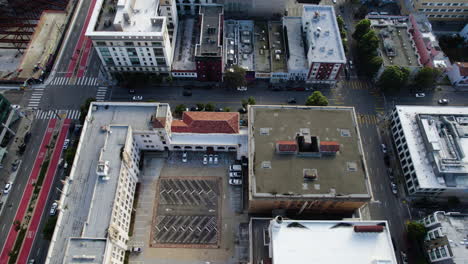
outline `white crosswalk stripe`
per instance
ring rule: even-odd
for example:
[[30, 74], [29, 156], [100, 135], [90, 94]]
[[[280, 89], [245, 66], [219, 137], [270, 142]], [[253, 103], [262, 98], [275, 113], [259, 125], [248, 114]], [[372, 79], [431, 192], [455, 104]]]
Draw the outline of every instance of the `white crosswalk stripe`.
[[96, 101], [104, 101], [106, 97], [107, 89], [107, 87], [99, 87], [97, 90], [96, 97]]
[[38, 119], [45, 119], [62, 118], [62, 114], [65, 114], [67, 119], [73, 119], [77, 120], [79, 119], [81, 114], [80, 110], [76, 110], [65, 109], [61, 110], [38, 110], [36, 113], [35, 118]]
[[52, 85], [59, 86], [71, 85], [82, 86], [97, 86], [98, 84], [98, 78], [96, 77], [82, 77], [75, 79], [75, 83], [71, 82], [71, 78], [69, 77], [54, 77], [50, 84]]
[[44, 88], [36, 88], [38, 89], [34, 89], [29, 99], [27, 107], [30, 108], [35, 108], [39, 106], [40, 102], [44, 92]]

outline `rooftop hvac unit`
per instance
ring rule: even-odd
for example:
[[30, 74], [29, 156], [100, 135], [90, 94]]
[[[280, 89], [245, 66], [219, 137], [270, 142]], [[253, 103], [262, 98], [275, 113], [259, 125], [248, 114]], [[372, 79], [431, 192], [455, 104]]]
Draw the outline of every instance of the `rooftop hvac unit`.
[[329, 49], [328, 52], [329, 55], [333, 54], [334, 50], [335, 49]]

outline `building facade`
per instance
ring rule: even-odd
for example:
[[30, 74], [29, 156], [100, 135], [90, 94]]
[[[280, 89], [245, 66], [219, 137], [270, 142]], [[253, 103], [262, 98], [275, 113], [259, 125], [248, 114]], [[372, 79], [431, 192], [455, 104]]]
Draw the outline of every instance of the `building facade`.
[[133, 0], [109, 1], [97, 0], [85, 35], [93, 40], [93, 45], [104, 67], [108, 73], [117, 72], [148, 72], [166, 75], [170, 72], [173, 56], [173, 47], [176, 39], [178, 16], [173, 0]]
[[466, 21], [468, 18], [468, 2], [461, 0], [411, 0], [409, 3], [416, 12], [422, 12], [427, 16], [429, 20], [436, 21]]
[[201, 6], [215, 4], [222, 5], [226, 14], [233, 18], [241, 19], [250, 18], [269, 18], [275, 16], [282, 15], [285, 10], [285, 1], [281, 0], [271, 0], [267, 1], [263, 0], [245, 0], [241, 1], [235, 0], [177, 0], [177, 6], [178, 12], [182, 15], [198, 15]]
[[449, 79], [453, 86], [461, 88], [468, 88], [468, 62], [455, 62], [448, 67], [447, 71], [447, 75]]
[[465, 154], [468, 150], [468, 138], [465, 132], [468, 128], [468, 108], [464, 107], [411, 106], [396, 106], [391, 115], [391, 130], [405, 180], [409, 195], [434, 196], [453, 196], [466, 197], [468, 186], [463, 179], [468, 175], [467, 158]]
[[420, 221], [427, 228], [427, 233], [424, 244], [428, 257], [431, 263], [438, 263], [451, 264], [462, 263], [468, 258], [468, 254], [466, 247], [468, 240], [466, 236], [468, 231], [468, 215], [455, 212], [449, 212], [437, 211], [424, 218]]

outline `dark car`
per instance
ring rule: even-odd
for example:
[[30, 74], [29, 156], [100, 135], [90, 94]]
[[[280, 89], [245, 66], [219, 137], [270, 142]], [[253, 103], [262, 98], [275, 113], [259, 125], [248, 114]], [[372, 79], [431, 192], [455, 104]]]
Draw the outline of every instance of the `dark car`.
[[183, 96], [192, 96], [192, 91], [188, 89], [184, 89], [183, 92]]
[[24, 142], [26, 145], [28, 143], [31, 137], [31, 133], [29, 132], [27, 132], [24, 137], [23, 143]]
[[287, 104], [296, 104], [297, 102], [295, 98], [289, 98], [287, 102], [289, 103]]
[[246, 108], [240, 108], [239, 107], [238, 112], [242, 114], [248, 113], [247, 112]]
[[192, 106], [191, 108], [190, 106], [190, 111], [198, 111], [198, 107]]
[[449, 100], [444, 98], [445, 99], [440, 99], [438, 100], [438, 104], [445, 105], [449, 103]]

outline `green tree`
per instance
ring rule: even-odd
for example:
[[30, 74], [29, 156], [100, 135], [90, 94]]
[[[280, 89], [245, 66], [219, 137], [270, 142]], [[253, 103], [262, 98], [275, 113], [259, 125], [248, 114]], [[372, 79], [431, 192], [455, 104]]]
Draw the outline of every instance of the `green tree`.
[[352, 36], [354, 39], [358, 40], [364, 35], [368, 32], [370, 31], [370, 26], [371, 24], [369, 19], [363, 19], [357, 23], [355, 27], [355, 31]]
[[328, 99], [319, 91], [314, 91], [307, 99], [305, 104], [308, 106], [327, 106], [328, 104]]
[[439, 74], [439, 72], [437, 69], [433, 69], [428, 67], [424, 67], [417, 73], [414, 79], [414, 85], [421, 90], [432, 90]]
[[372, 58], [371, 58], [366, 66], [366, 72], [370, 73], [369, 74], [369, 75], [374, 76], [378, 71], [383, 63], [383, 59], [381, 57], [377, 56], [376, 56]]
[[81, 111], [80, 118], [80, 123], [83, 124], [88, 113], [89, 108], [92, 101], [93, 103], [97, 99], [89, 97], [91, 98], [87, 98], [84, 103], [80, 106], [80, 113]]
[[174, 111], [174, 112], [177, 116], [181, 116], [184, 111], [186, 111], [186, 107], [187, 109], [186, 105], [182, 104], [178, 104], [180, 105], [177, 105]]
[[427, 231], [426, 227], [422, 224], [418, 222], [412, 221], [408, 221], [406, 224], [408, 236], [410, 239], [418, 242], [422, 242], [424, 239], [426, 235]]
[[224, 107], [224, 112], [231, 112], [231, 108], [227, 107], [225, 109]]
[[377, 83], [377, 84], [382, 90], [387, 91], [397, 91], [402, 87], [406, 86], [409, 77], [409, 73], [410, 73], [408, 69], [404, 67], [394, 66], [389, 66], [384, 70], [379, 79]]
[[248, 105], [255, 105], [256, 103], [256, 101], [254, 97], [250, 96], [247, 100]]
[[197, 103], [196, 106], [198, 110], [199, 111], [203, 111], [205, 108], [205, 104], [201, 103]]
[[215, 110], [215, 107], [213, 103], [207, 103], [205, 106], [205, 111], [211, 112]]
[[245, 76], [246, 72], [243, 68], [236, 65], [231, 69], [227, 70], [225, 74], [224, 75], [224, 80], [225, 86], [231, 88], [235, 88], [246, 85], [246, 81]]
[[337, 22], [340, 30], [342, 30], [344, 26], [345, 23], [342, 17], [343, 16], [337, 16]]
[[376, 56], [376, 51], [379, 45], [379, 39], [375, 31], [374, 30], [370, 30], [361, 37], [358, 41], [358, 49], [361, 55], [364, 55], [361, 57], [365, 57], [370, 58]]

